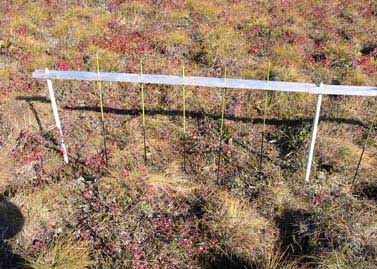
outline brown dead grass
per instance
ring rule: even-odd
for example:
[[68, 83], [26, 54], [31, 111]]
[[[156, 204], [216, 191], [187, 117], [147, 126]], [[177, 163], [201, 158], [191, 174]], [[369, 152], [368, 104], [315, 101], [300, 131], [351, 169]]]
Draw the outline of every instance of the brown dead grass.
[[49, 233], [59, 233], [66, 223], [69, 222], [73, 223], [73, 217], [74, 211], [71, 204], [72, 186], [64, 183], [58, 183], [56, 184], [51, 184], [39, 189], [28, 189], [17, 192], [15, 196], [11, 200], [20, 210], [25, 219], [25, 224], [21, 233], [18, 235], [22, 242], [26, 243], [25, 247], [30, 244], [31, 244], [34, 239], [39, 239], [44, 238], [46, 231]]
[[65, 236], [63, 237], [59, 237], [53, 240], [50, 244], [43, 247], [40, 251], [39, 255], [35, 258], [30, 258], [30, 264], [32, 268], [39, 269], [61, 269], [65, 268], [80, 269], [87, 268], [94, 263], [90, 258], [89, 254], [89, 250], [86, 241], [79, 241], [71, 236]]
[[255, 258], [271, 251], [275, 240], [276, 240], [276, 232], [267, 219], [259, 215], [255, 208], [251, 207], [246, 201], [236, 198], [230, 194], [224, 191], [216, 194], [215, 199], [207, 205], [206, 210], [210, 218], [208, 224], [211, 232], [220, 238], [224, 245], [224, 251], [228, 256], [236, 255], [250, 261], [254, 260]]

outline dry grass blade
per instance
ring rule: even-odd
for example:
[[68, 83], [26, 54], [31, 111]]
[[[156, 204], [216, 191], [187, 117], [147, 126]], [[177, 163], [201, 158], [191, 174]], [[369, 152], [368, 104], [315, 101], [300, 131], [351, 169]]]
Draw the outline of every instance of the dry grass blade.
[[37, 269], [63, 269], [67, 268], [74, 269], [81, 269], [86, 268], [93, 264], [89, 256], [89, 250], [86, 243], [82, 241], [78, 241], [74, 237], [70, 236], [66, 236], [64, 237], [60, 237], [53, 240], [50, 245], [43, 246], [38, 256], [30, 260], [30, 267]]
[[216, 194], [214, 201], [210, 201], [206, 207], [206, 210], [209, 215], [209, 227], [212, 233], [219, 237], [223, 243], [224, 247], [224, 251], [230, 255], [234, 254], [245, 259], [251, 261], [255, 258], [265, 253], [272, 251], [273, 245], [275, 240], [276, 232], [266, 219], [258, 215], [258, 213], [253, 208], [249, 206], [247, 202], [236, 198], [226, 192], [223, 191]]

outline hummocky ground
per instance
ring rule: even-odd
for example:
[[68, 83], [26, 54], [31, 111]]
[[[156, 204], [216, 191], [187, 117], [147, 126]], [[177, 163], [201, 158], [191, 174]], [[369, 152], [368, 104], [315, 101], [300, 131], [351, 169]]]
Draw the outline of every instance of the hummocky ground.
[[[356, 182], [352, 181], [368, 130], [376, 111], [376, 98], [324, 96], [311, 181], [305, 185], [303, 180], [316, 96], [304, 94], [266, 93], [258, 91], [228, 90], [225, 96], [226, 108], [219, 174], [222, 184], [216, 185], [218, 162], [221, 104], [221, 91], [207, 88], [186, 88], [187, 135], [183, 136], [182, 117], [182, 88], [145, 85], [147, 163], [144, 162], [143, 132], [140, 109], [141, 105], [140, 85], [104, 83], [104, 108], [108, 161], [106, 166], [104, 155], [99, 93], [96, 83], [59, 81], [54, 84], [70, 160], [69, 166], [63, 164], [45, 81], [31, 79], [33, 69], [96, 70], [96, 53], [98, 52], [101, 71], [138, 72], [143, 58], [145, 73], [181, 75], [183, 64], [187, 75], [222, 76], [226, 66], [228, 77], [266, 79], [270, 64], [270, 80], [299, 81], [334, 84], [377, 85], [377, 5], [375, 1], [294, 1], [196, 1], [121, 1], [16, 0], [0, 2], [0, 242], [0, 261], [2, 268], [210, 268], [377, 268], [377, 198], [376, 163], [377, 146], [373, 127]], [[260, 153], [263, 129], [263, 158], [261, 163]]]

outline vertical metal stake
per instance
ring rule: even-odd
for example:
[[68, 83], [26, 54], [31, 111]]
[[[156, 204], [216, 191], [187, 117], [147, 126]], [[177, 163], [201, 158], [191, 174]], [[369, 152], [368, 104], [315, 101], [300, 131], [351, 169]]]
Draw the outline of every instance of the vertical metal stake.
[[[67, 164], [68, 164], [68, 156], [66, 148], [64, 141], [62, 127], [61, 129], [61, 124], [58, 112], [56, 101], [52, 84], [52, 81], [49, 79], [47, 79], [47, 83], [50, 97], [53, 113], [56, 125], [56, 129], [57, 128], [60, 141], [61, 145], [61, 150], [63, 155], [64, 163]], [[47, 67], [45, 70], [46, 73], [49, 73], [49, 71]]]
[[376, 119], [376, 113], [373, 118], [372, 123], [371, 123], [368, 131], [367, 136], [364, 143], [360, 157], [356, 168], [355, 173], [352, 180], [351, 184], [351, 188], [353, 188], [354, 184], [355, 184], [356, 180], [361, 164], [365, 151], [371, 135], [372, 131], [373, 131]]
[[[183, 168], [184, 172], [188, 172], [186, 170], [186, 96], [185, 87], [183, 84], [182, 90], [182, 94], [183, 112]], [[183, 64], [182, 69], [182, 77], [184, 80], [185, 74], [185, 67]]]
[[104, 110], [103, 106], [104, 102], [103, 100], [104, 98], [102, 88], [102, 83], [100, 79], [99, 62], [98, 51], [96, 54], [96, 59], [97, 73], [98, 79], [97, 83], [99, 91], [100, 104], [101, 120], [102, 126], [103, 144], [104, 148], [105, 160], [106, 167], [108, 167], [108, 156], [107, 152], [106, 135], [106, 131], [104, 114]]
[[225, 66], [224, 73], [224, 80], [225, 86], [223, 89], [221, 101], [221, 122], [220, 129], [219, 144], [218, 159], [218, 163], [216, 180], [216, 184], [221, 185], [222, 185], [223, 181], [220, 178], [220, 172], [222, 147], [223, 134], [224, 122], [225, 105], [226, 91], [226, 85], [227, 73], [227, 69]]
[[[144, 160], [145, 166], [147, 163], [147, 157], [146, 138], [146, 129], [145, 116], [145, 112], [144, 93], [144, 85], [142, 82], [141, 87], [141, 98], [142, 116], [143, 135], [144, 153]], [[141, 60], [140, 65], [140, 75], [142, 78], [143, 74], [143, 60]]]
[[[313, 124], [313, 128], [311, 142], [309, 151], [308, 156], [307, 166], [306, 169], [305, 182], [309, 182], [309, 178], [310, 176], [312, 163], [314, 150], [316, 140], [318, 123], [319, 119], [321, 106], [322, 98], [322, 94], [319, 94], [317, 99], [316, 112]], [[322, 89], [322, 82], [320, 86]]]

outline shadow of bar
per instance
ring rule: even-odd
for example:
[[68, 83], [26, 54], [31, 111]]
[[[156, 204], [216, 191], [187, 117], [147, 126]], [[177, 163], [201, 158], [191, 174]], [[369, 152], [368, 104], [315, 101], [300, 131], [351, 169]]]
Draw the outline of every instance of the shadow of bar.
[[[289, 119], [282, 119], [272, 118], [266, 119], [266, 124], [280, 126], [278, 125], [296, 126], [305, 123], [311, 123], [313, 120], [312, 116], [307, 118]], [[328, 117], [322, 116], [319, 121], [355, 125], [364, 127], [368, 126], [361, 121], [354, 119]], [[104, 107], [104, 113], [107, 113], [119, 115], [124, 115], [139, 116], [141, 113], [141, 109], [124, 109], [108, 107]], [[224, 117], [227, 120], [246, 123], [261, 124], [263, 123], [263, 118], [238, 117], [227, 113]], [[181, 116], [183, 112], [180, 110], [145, 109], [146, 115], [150, 115]], [[205, 118], [220, 119], [221, 115], [198, 111], [186, 111], [186, 116], [196, 118]], [[101, 113], [100, 107], [94, 106], [64, 106], [64, 109], [75, 111], [88, 111]], [[50, 103], [49, 99], [43, 96], [19, 96], [15, 99], [30, 102], [35, 102]]]

